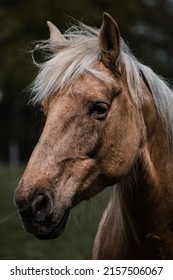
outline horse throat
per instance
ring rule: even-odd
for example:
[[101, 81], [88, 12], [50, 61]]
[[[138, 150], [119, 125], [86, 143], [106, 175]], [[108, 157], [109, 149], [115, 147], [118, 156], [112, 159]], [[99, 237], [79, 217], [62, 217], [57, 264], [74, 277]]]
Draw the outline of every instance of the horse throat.
[[123, 233], [124, 239], [122, 243], [122, 246], [125, 253], [125, 258], [131, 258], [131, 252], [133, 249], [134, 259], [164, 259], [165, 257], [163, 229], [166, 225], [165, 218], [166, 215], [165, 208], [162, 202], [162, 194], [161, 194], [158, 186], [157, 175], [152, 165], [149, 169], [148, 163], [150, 166], [152, 162], [147, 162], [148, 158], [145, 154], [146, 160], [141, 156], [142, 157], [137, 159], [131, 171], [117, 187], [117, 193], [119, 197], [121, 208], [121, 217], [123, 221]]

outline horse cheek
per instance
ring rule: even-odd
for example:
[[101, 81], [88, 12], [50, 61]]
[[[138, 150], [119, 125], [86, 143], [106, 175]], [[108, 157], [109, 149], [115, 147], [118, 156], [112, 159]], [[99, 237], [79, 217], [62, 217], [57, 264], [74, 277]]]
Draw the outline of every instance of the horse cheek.
[[[101, 154], [100, 152], [101, 171], [105, 178], [113, 184], [118, 182], [120, 180], [125, 176], [126, 176], [129, 171], [133, 165], [136, 157], [137, 157], [140, 145], [140, 138], [139, 131], [135, 124], [130, 127], [121, 127], [122, 123], [121, 125], [110, 128], [110, 130], [105, 136], [103, 140]], [[112, 139], [109, 135], [113, 135]], [[105, 151], [104, 147], [108, 147]], [[124, 134], [126, 134], [125, 136], [124, 138]]]

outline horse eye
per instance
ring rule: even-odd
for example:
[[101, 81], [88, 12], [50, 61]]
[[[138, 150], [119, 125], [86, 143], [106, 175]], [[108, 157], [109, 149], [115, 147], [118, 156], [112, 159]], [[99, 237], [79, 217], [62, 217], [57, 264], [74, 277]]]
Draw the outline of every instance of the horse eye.
[[103, 102], [95, 102], [97, 103], [93, 104], [92, 108], [90, 109], [90, 113], [94, 118], [99, 119], [103, 119], [105, 118], [107, 114], [109, 109], [109, 105]]

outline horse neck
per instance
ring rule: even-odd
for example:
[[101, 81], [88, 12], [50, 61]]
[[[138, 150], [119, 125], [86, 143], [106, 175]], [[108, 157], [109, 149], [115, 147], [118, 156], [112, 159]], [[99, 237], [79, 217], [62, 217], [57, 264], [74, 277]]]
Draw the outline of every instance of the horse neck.
[[155, 258], [168, 258], [173, 256], [173, 243], [172, 241], [173, 231], [173, 166], [172, 153], [169, 148], [169, 143], [161, 121], [160, 120], [151, 94], [145, 85], [145, 95], [142, 101], [142, 113], [143, 119], [145, 140], [134, 165], [131, 171], [118, 186], [118, 192], [121, 202], [122, 216], [124, 223], [126, 233], [130, 231], [133, 238], [133, 242], [144, 255]]

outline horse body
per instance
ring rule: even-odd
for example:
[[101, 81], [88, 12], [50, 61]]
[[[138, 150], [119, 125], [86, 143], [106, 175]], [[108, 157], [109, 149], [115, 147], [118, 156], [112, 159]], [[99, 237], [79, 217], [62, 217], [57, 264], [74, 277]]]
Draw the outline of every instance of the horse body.
[[28, 165], [15, 193], [15, 202], [26, 229], [40, 239], [48, 239], [55, 238], [63, 231], [71, 208], [85, 199], [89, 199], [108, 186], [116, 184], [113, 188], [113, 195], [102, 218], [95, 241], [92, 257], [100, 259], [171, 259], [173, 255], [173, 222], [172, 218], [173, 210], [173, 188], [172, 184], [173, 170], [172, 142], [173, 138], [173, 118], [172, 114], [173, 98], [171, 89], [147, 67], [139, 63], [130, 53], [120, 36], [118, 28], [115, 22], [108, 14], [104, 14], [103, 24], [99, 31], [85, 27], [83, 32], [74, 32], [63, 36], [54, 25], [49, 22], [50, 34], [50, 46], [55, 55], [50, 60], [41, 66], [41, 70], [35, 82], [33, 90], [36, 94], [34, 100], [41, 103], [46, 116], [46, 123], [41, 137], [29, 161]]

